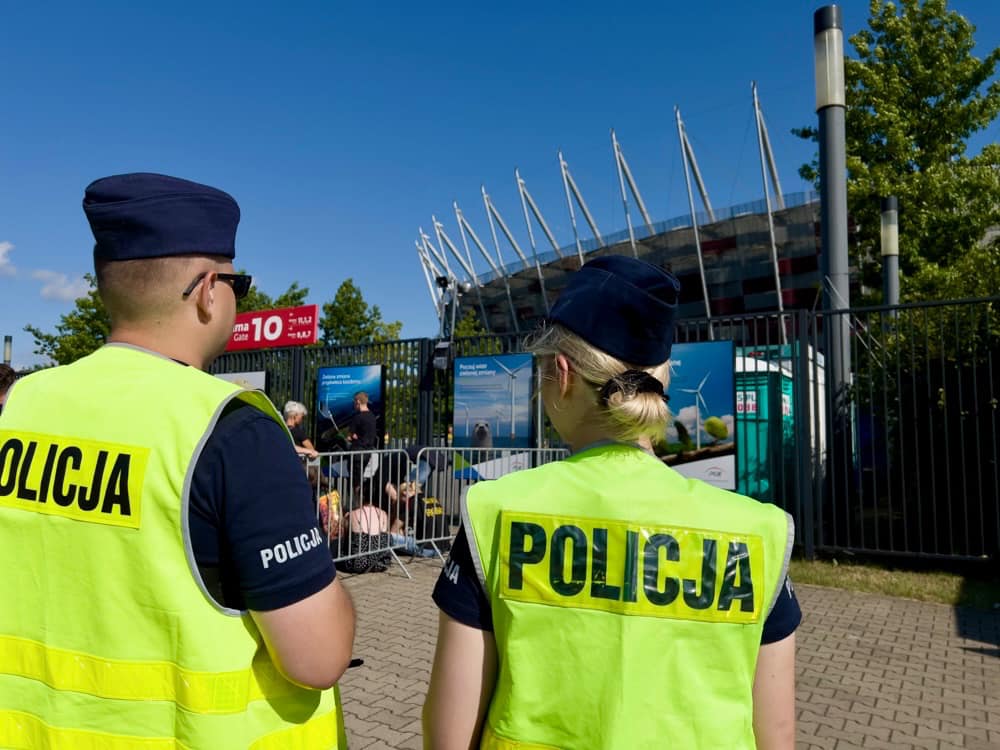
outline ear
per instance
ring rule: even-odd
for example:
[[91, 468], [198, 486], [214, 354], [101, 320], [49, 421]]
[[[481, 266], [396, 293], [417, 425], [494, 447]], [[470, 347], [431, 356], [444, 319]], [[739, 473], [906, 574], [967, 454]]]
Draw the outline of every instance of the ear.
[[554, 358], [553, 363], [555, 367], [560, 390], [560, 397], [566, 397], [571, 387], [574, 373], [571, 361], [563, 353], [557, 353]]
[[198, 310], [199, 319], [205, 322], [210, 320], [214, 311], [215, 295], [215, 287], [217, 280], [217, 272], [211, 271], [206, 273], [196, 291], [196, 303]]

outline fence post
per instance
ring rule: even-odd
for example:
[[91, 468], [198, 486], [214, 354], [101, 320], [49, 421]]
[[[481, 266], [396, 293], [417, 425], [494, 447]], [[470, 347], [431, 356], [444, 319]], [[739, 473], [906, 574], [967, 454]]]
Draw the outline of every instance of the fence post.
[[433, 429], [433, 405], [434, 389], [433, 340], [424, 338], [420, 340], [419, 345], [418, 370], [419, 374], [417, 440], [418, 445], [428, 446], [432, 443]]
[[801, 509], [800, 518], [795, 521], [801, 524], [801, 538], [805, 557], [809, 560], [815, 560], [815, 532], [814, 477], [821, 468], [814, 465], [814, 461], [821, 460], [814, 449], [815, 438], [812, 428], [812, 398], [810, 363], [809, 312], [805, 310], [797, 310], [795, 314], [795, 331], [793, 339], [793, 387], [795, 444], [797, 448], [796, 463], [797, 505]]
[[291, 371], [290, 375], [291, 383], [291, 399], [304, 404], [305, 382], [304, 353], [302, 347], [296, 347], [291, 350]]

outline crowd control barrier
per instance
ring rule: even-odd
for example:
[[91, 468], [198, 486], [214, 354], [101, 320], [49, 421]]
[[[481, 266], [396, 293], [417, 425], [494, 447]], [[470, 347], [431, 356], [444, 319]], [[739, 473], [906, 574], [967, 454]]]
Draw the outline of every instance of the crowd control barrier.
[[470, 448], [428, 447], [415, 452], [395, 449], [322, 453], [306, 462], [305, 468], [315, 493], [317, 521], [327, 540], [332, 558], [346, 572], [365, 572], [396, 564], [410, 578], [409, 572], [401, 557], [436, 557], [442, 561], [461, 521], [461, 503], [468, 488], [477, 482], [493, 480], [507, 474], [565, 458], [569, 453], [566, 449]]
[[443, 560], [444, 547], [452, 541], [460, 523], [462, 502], [470, 486], [478, 482], [497, 479], [507, 474], [563, 459], [569, 455], [569, 451], [561, 448], [492, 448], [426, 447], [417, 452], [414, 474], [421, 485], [415, 504], [413, 532], [419, 543], [430, 544]]
[[383, 569], [394, 562], [409, 576], [397, 553], [401, 551], [419, 553], [411, 538], [407, 537], [406, 530], [411, 524], [410, 509], [397, 501], [411, 464], [407, 453], [400, 449], [385, 449], [321, 453], [306, 463], [306, 471], [315, 493], [317, 519], [330, 547], [331, 555], [340, 568], [348, 572], [364, 572]]

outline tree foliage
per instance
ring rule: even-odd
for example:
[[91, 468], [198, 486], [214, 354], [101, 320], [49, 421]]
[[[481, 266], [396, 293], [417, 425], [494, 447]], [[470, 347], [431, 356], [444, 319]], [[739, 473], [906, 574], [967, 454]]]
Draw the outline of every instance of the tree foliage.
[[[24, 329], [34, 337], [35, 353], [46, 357], [60, 365], [70, 363], [94, 351], [107, 342], [111, 329], [110, 319], [96, 288], [96, 278], [88, 273], [85, 277], [91, 286], [86, 295], [77, 299], [73, 309], [61, 317], [54, 333], [45, 332], [35, 326], [28, 325]], [[259, 289], [253, 288], [246, 298], [239, 302], [237, 310], [242, 312], [303, 305], [309, 288], [300, 288], [295, 281], [283, 294], [274, 299]]]
[[91, 286], [86, 294], [76, 300], [74, 309], [62, 316], [56, 327], [55, 333], [47, 333], [34, 326], [28, 325], [24, 329], [33, 336], [35, 341], [34, 353], [48, 358], [57, 364], [67, 364], [93, 352], [107, 341], [110, 331], [110, 319], [96, 289], [96, 280], [92, 274], [86, 274], [85, 278]]
[[[237, 309], [238, 313], [302, 306], [309, 292], [309, 287], [299, 287], [298, 282], [293, 282], [285, 292], [274, 299], [255, 286], [250, 291], [247, 296], [238, 302]], [[246, 273], [241, 269], [238, 273]]]
[[[880, 197], [895, 195], [899, 200], [899, 247], [903, 297], [910, 300], [974, 295], [975, 276], [963, 273], [972, 259], [986, 255], [995, 266], [998, 247], [980, 245], [987, 229], [1000, 222], [1000, 145], [991, 144], [975, 157], [966, 156], [968, 138], [987, 127], [1000, 114], [1000, 81], [992, 80], [1000, 55], [1000, 47], [980, 59], [973, 54], [975, 27], [961, 15], [947, 8], [946, 0], [902, 0], [898, 3], [871, 0], [869, 26], [849, 38], [857, 57], [845, 61], [847, 106], [846, 126], [849, 210], [858, 229], [854, 261], [860, 269], [864, 286], [880, 289]], [[817, 181], [817, 161], [799, 169], [804, 179]], [[809, 127], [793, 131], [800, 137], [817, 140], [818, 129]]]
[[487, 335], [487, 331], [483, 325], [477, 312], [474, 308], [467, 308], [463, 316], [455, 325], [454, 338], [472, 337]]
[[383, 320], [381, 311], [378, 305], [369, 306], [352, 278], [347, 278], [339, 287], [333, 300], [324, 304], [320, 321], [321, 338], [325, 345], [338, 345], [388, 341], [398, 339], [401, 333], [402, 325], [401, 321], [387, 322]]

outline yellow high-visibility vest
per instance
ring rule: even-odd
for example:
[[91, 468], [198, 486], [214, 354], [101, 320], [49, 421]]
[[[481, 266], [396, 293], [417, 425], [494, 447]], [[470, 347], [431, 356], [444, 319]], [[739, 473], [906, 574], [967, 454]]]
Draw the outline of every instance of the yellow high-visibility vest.
[[754, 748], [752, 686], [763, 624], [784, 580], [793, 534], [791, 519], [782, 510], [681, 476], [656, 458], [630, 445], [597, 446], [562, 461], [474, 485], [468, 493], [464, 520], [477, 568], [491, 604], [498, 659], [498, 676], [480, 746], [492, 750], [547, 748]]
[[316, 691], [293, 684], [278, 673], [249, 614], [221, 608], [208, 595], [195, 564], [187, 522], [189, 492], [195, 463], [225, 404], [238, 397], [285, 425], [267, 398], [146, 351], [112, 344], [70, 365], [32, 374], [20, 381], [0, 417], [0, 565], [4, 583], [0, 597], [0, 748], [67, 750], [189, 750], [345, 748], [338, 690]]

